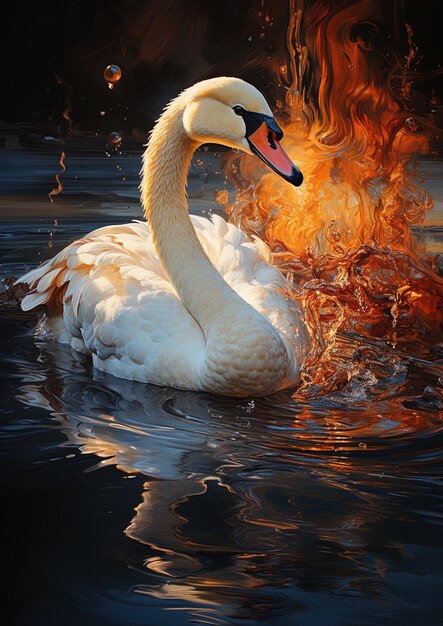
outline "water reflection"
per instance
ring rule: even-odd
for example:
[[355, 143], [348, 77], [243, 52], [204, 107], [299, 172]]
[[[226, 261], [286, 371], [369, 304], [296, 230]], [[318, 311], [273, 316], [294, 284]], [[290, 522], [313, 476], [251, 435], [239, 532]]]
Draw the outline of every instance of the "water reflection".
[[[229, 618], [256, 620], [286, 616], [308, 607], [321, 594], [326, 620], [329, 594], [360, 599], [408, 597], [406, 579], [415, 580], [423, 574], [422, 561], [426, 561], [426, 571], [437, 570], [441, 555], [441, 539], [436, 511], [443, 445], [441, 418], [441, 394], [438, 378], [414, 365], [394, 360], [379, 379], [371, 373], [351, 382], [339, 393], [307, 403], [296, 403], [287, 393], [264, 399], [234, 400], [152, 386], [116, 379], [95, 371], [67, 349], [42, 340], [40, 364], [17, 360], [25, 381], [16, 395], [24, 404], [49, 410], [71, 444], [96, 457], [98, 467], [112, 463], [129, 476], [142, 475], [146, 478], [131, 522], [121, 531], [147, 550], [145, 558], [131, 564], [139, 576], [129, 596], [159, 598], [166, 608], [173, 600], [191, 604], [194, 622], [219, 625]], [[145, 580], [145, 573], [155, 576], [155, 584]]]
[[[315, 390], [299, 403], [286, 394], [267, 399], [239, 401], [146, 386], [100, 376], [64, 347], [34, 337], [35, 318], [23, 313], [1, 293], [0, 356], [2, 395], [5, 406], [0, 415], [0, 431], [6, 495], [3, 500], [11, 559], [4, 569], [15, 593], [16, 624], [152, 625], [200, 623], [256, 625], [260, 619], [266, 623], [316, 625], [441, 623], [442, 552], [441, 524], [443, 436], [441, 431], [443, 360], [442, 345], [434, 345], [434, 363], [398, 354], [385, 346], [369, 346], [354, 338], [340, 339], [335, 364], [345, 370], [346, 385], [332, 395], [317, 399]], [[139, 152], [118, 152], [105, 155], [101, 139], [94, 149], [89, 138], [75, 148], [71, 139], [64, 192], [54, 207], [45, 199], [58, 167], [60, 145], [41, 150], [4, 150], [0, 176], [6, 196], [2, 204], [2, 276], [19, 275], [92, 229], [141, 217], [137, 196]], [[223, 187], [218, 156], [212, 152], [201, 152], [190, 178], [193, 213], [220, 208], [211, 193]], [[441, 252], [441, 162], [421, 162], [420, 172], [430, 171], [429, 190], [437, 202], [426, 227], [414, 232], [434, 252]], [[199, 197], [202, 184], [206, 195]]]

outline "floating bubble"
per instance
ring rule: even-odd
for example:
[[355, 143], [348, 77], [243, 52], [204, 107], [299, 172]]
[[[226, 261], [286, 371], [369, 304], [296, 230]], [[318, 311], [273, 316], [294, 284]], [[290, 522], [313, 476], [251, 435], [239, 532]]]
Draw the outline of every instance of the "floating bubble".
[[119, 132], [115, 131], [114, 131], [110, 133], [108, 137], [108, 143], [114, 145], [115, 145], [119, 144], [122, 140], [122, 136]]
[[103, 76], [108, 85], [109, 89], [113, 89], [115, 84], [119, 82], [121, 78], [122, 74], [120, 67], [116, 65], [108, 65], [104, 71]]

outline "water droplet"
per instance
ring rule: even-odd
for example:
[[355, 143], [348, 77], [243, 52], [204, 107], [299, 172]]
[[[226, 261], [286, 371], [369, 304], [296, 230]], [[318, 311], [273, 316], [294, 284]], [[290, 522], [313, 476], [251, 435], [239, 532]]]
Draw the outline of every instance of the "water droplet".
[[263, 39], [264, 37], [265, 39], [265, 32], [264, 34], [263, 32], [259, 34], [259, 38]]
[[122, 76], [122, 72], [119, 66], [111, 64], [107, 66], [103, 73], [104, 80], [108, 83], [108, 88], [113, 89], [115, 84], [119, 82]]
[[114, 145], [119, 144], [122, 140], [122, 136], [119, 132], [113, 131], [115, 132], [111, 132], [108, 137], [108, 143]]
[[219, 204], [226, 205], [229, 201], [229, 196], [228, 192], [225, 188], [224, 190], [219, 191], [216, 196], [216, 200]]
[[405, 121], [405, 128], [410, 132], [415, 132], [418, 128], [418, 126], [414, 118], [412, 117], [408, 117]]
[[359, 448], [365, 449], [367, 448], [367, 444], [363, 442], [360, 442], [359, 444]]

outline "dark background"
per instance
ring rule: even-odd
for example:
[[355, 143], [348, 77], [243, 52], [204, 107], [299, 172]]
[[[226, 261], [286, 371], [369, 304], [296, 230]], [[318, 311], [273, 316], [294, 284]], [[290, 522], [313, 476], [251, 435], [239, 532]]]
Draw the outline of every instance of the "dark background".
[[[136, 129], [144, 133], [150, 128], [164, 105], [183, 88], [199, 80], [222, 74], [239, 76], [256, 84], [271, 101], [276, 97], [276, 83], [271, 67], [283, 59], [290, 0], [122, 0], [116, 1], [66, 0], [56, 4], [47, 2], [11, 3], [2, 27], [3, 54], [1, 120], [4, 126], [14, 125], [56, 135], [65, 133], [69, 123], [62, 115], [68, 103], [71, 131], [102, 133], [118, 130], [126, 134]], [[406, 20], [412, 27], [421, 60], [418, 67], [421, 72], [431, 72], [439, 67], [440, 22], [435, 14], [435, 3], [430, 0], [405, 0], [403, 7]], [[102, 77], [103, 69], [110, 63], [118, 64], [124, 73], [117, 90], [110, 91]], [[388, 47], [394, 10], [394, 0], [380, 3], [380, 11], [390, 11], [392, 16], [386, 20], [381, 36]], [[420, 88], [428, 92], [438, 87], [437, 76], [423, 80]], [[265, 19], [266, 11], [272, 19], [272, 27]], [[337, 0], [329, 0], [328, 4], [338, 4]]]
[[[1, 75], [0, 132], [63, 135], [70, 124], [62, 117], [68, 101], [72, 104], [70, 132], [105, 134], [112, 130], [146, 133], [168, 100], [194, 81], [222, 74], [240, 76], [256, 84], [271, 101], [276, 97], [276, 83], [271, 67], [283, 59], [289, 0], [244, 0], [148, 0], [31, 2], [15, 1], [2, 11], [1, 42], [4, 46]], [[51, 424], [44, 409], [25, 411], [16, 396], [18, 363], [31, 370], [40, 353], [32, 340], [23, 340], [23, 323], [31, 331], [35, 320], [23, 322], [15, 309], [2, 320], [3, 371], [1, 396], [5, 401], [5, 429], [3, 436], [2, 498], [5, 547], [2, 555], [6, 581], [1, 613], [9, 626], [94, 626], [114, 623], [84, 613], [76, 595], [112, 589], [113, 581], [123, 582], [128, 588], [139, 580], [123, 562], [123, 557], [140, 564], [146, 556], [144, 547], [121, 534], [141, 496], [143, 478], [122, 481], [119, 471], [111, 465], [93, 473], [84, 473], [93, 463], [89, 455], [76, 454], [75, 463], [63, 456], [73, 448], [58, 451], [66, 437]], [[422, 601], [419, 614], [428, 625], [441, 617], [441, 599], [434, 593], [438, 580], [431, 556], [437, 543], [437, 526], [426, 522], [441, 494], [430, 482], [422, 484], [411, 483], [409, 497], [389, 496], [393, 511], [373, 530], [372, 554], [383, 554], [383, 538], [387, 538], [386, 556], [394, 562], [396, 542], [417, 543], [413, 561], [398, 567], [402, 598], [398, 610], [401, 624], [408, 624], [409, 595], [415, 596], [414, 581], [425, 580], [417, 594], [428, 588], [429, 597]], [[434, 73], [440, 61], [441, 25], [432, 0], [406, 0], [404, 10], [422, 57], [418, 68], [431, 76], [419, 85], [427, 93], [439, 85]], [[4, 171], [5, 179], [10, 173], [9, 194], [25, 193], [23, 180], [30, 177], [29, 189], [40, 190], [43, 200], [54, 183], [60, 148], [57, 144], [39, 188], [34, 164]], [[39, 213], [32, 222], [17, 223], [16, 228], [24, 233], [18, 244], [24, 248], [8, 255], [9, 261], [27, 257], [29, 263], [37, 263], [37, 250], [44, 249], [53, 220], [45, 218], [40, 235]], [[417, 453], [425, 449], [426, 464], [407, 447], [409, 470], [433, 471], [428, 459], [438, 457], [439, 442], [427, 432], [416, 436]], [[102, 77], [104, 66], [116, 62], [124, 72], [117, 90], [109, 91]], [[69, 190], [68, 173], [75, 193], [83, 182], [71, 181], [76, 166], [72, 158], [65, 178], [64, 196]], [[59, 247], [71, 236], [65, 218], [55, 237]], [[92, 228], [81, 212], [71, 220], [72, 230]], [[263, 16], [257, 16], [267, 8], [274, 22], [261, 39]], [[389, 47], [391, 24], [387, 21], [379, 42]], [[387, 623], [390, 619], [388, 596], [381, 594], [380, 601]], [[93, 189], [104, 194], [95, 160]], [[345, 514], [348, 500], [336, 502], [340, 515]], [[5, 204], [8, 217], [15, 222], [14, 205]], [[394, 0], [380, 0], [380, 10], [394, 6]], [[365, 569], [357, 561], [356, 570], [364, 583]], [[63, 203], [55, 203], [53, 216], [59, 218]], [[425, 394], [417, 406], [433, 405]], [[19, 151], [4, 151], [9, 162]], [[139, 171], [128, 185], [136, 189]], [[316, 584], [308, 567], [307, 584]], [[311, 508], [311, 492], [307, 493], [306, 508]], [[12, 249], [17, 239], [5, 240]], [[344, 599], [328, 591], [328, 598]], [[334, 579], [328, 567], [324, 577]], [[409, 617], [414, 622], [419, 609]], [[420, 572], [415, 579], [409, 573]], [[351, 624], [358, 616], [350, 615]]]

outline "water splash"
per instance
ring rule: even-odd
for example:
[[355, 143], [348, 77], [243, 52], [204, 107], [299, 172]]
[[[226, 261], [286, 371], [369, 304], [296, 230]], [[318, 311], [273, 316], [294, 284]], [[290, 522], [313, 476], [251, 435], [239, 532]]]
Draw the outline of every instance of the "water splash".
[[[62, 114], [63, 119], [68, 123], [68, 132], [72, 129], [73, 121], [71, 116], [72, 106], [72, 98], [73, 90], [70, 84], [56, 71], [54, 72], [57, 82], [65, 88], [66, 96], [66, 106]], [[60, 195], [63, 191], [64, 185], [61, 179], [62, 174], [66, 171], [65, 158], [65, 136], [62, 137], [62, 147], [59, 162], [61, 169], [55, 176], [57, 185], [47, 194], [52, 204], [54, 200], [54, 196]]]
[[[277, 105], [277, 117], [285, 132], [284, 147], [304, 173], [305, 183], [299, 188], [292, 188], [250, 155], [231, 155], [227, 161], [227, 175], [238, 191], [235, 201], [227, 206], [229, 218], [249, 233], [259, 235], [270, 244], [276, 264], [295, 284], [293, 295], [305, 306], [314, 339], [314, 348], [307, 365], [307, 380], [317, 393], [322, 387], [329, 390], [345, 381], [349, 375], [331, 376], [337, 365], [334, 355], [337, 337], [352, 333], [371, 339], [382, 340], [404, 352], [429, 353], [432, 341], [443, 339], [443, 280], [438, 274], [436, 261], [413, 235], [412, 226], [422, 223], [426, 214], [433, 206], [432, 198], [420, 185], [413, 159], [417, 154], [430, 154], [435, 148], [435, 135], [430, 118], [413, 111], [412, 66], [417, 57], [410, 27], [403, 22], [400, 3], [383, 9], [374, 0], [358, 0], [348, 3], [310, 3], [303, 0], [292, 0], [285, 55], [273, 68], [284, 95]], [[382, 35], [389, 27], [392, 33], [388, 52]]]
[[62, 148], [61, 155], [59, 161], [61, 168], [59, 172], [55, 175], [57, 186], [52, 189], [49, 193], [48, 196], [51, 202], [54, 202], [54, 197], [62, 193], [64, 185], [61, 179], [62, 174], [66, 171], [65, 160], [65, 152]]

